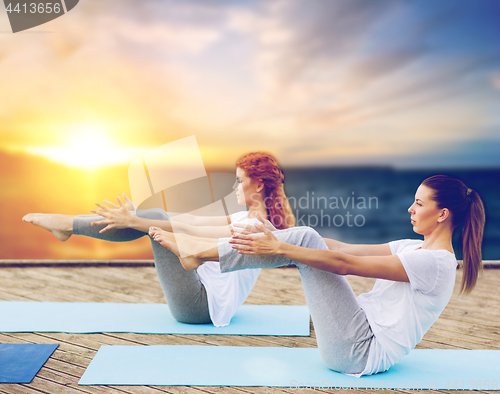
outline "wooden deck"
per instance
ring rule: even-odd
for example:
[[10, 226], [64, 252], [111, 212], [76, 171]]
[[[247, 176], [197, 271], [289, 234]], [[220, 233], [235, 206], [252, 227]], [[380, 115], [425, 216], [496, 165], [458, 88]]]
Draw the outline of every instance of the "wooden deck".
[[[34, 394], [39, 393], [157, 393], [161, 392], [198, 394], [211, 393], [284, 393], [309, 392], [313, 390], [296, 390], [290, 388], [143, 386], [78, 386], [78, 381], [101, 345], [154, 345], [158, 344], [185, 345], [206, 345], [312, 347], [316, 346], [314, 331], [311, 326], [311, 337], [220, 336], [202, 335], [110, 334], [20, 333], [0, 333], [0, 343], [58, 343], [59, 347], [31, 383], [22, 385], [0, 384], [0, 393]], [[150, 303], [163, 303], [164, 299], [154, 268], [150, 267], [115, 267], [111, 266], [89, 267], [39, 267], [0, 267], [0, 300], [42, 301], [119, 302]], [[500, 269], [486, 269], [483, 273], [474, 292], [469, 297], [454, 297], [440, 318], [425, 336], [418, 348], [500, 349]], [[247, 300], [247, 304], [305, 304], [299, 275], [295, 269], [263, 270], [254, 289]], [[349, 280], [357, 294], [371, 289], [374, 280], [350, 276]], [[193, 370], [204, 367], [193, 362]], [[341, 390], [324, 391], [314, 390], [319, 392], [340, 392]], [[363, 393], [370, 390], [355, 390]]]

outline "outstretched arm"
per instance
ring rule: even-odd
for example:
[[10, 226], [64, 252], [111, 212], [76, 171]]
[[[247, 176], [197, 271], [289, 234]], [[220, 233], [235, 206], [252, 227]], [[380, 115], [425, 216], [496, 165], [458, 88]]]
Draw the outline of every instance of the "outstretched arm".
[[131, 214], [121, 199], [117, 196], [118, 205], [105, 200], [107, 205], [96, 203], [99, 208], [90, 211], [103, 217], [104, 219], [99, 221], [93, 222], [92, 225], [106, 225], [99, 233], [103, 233], [113, 228], [131, 228], [148, 233], [150, 227], [158, 227], [165, 231], [189, 234], [194, 236], [203, 237], [212, 237], [221, 238], [230, 236], [230, 226], [193, 226], [185, 223], [162, 220], [157, 220], [141, 218]]
[[280, 241], [268, 230], [261, 226], [257, 226], [264, 233], [263, 235], [251, 234], [233, 233], [232, 239], [229, 241], [241, 254], [264, 255], [281, 255], [289, 259], [318, 269], [327, 271], [342, 275], [353, 275], [391, 280], [405, 282], [410, 282], [402, 264], [397, 255], [383, 256], [357, 256], [332, 250], [311, 249], [293, 245]]
[[199, 216], [183, 213], [183, 214], [172, 216], [171, 220], [177, 222], [181, 222], [193, 226], [211, 226], [209, 227], [218, 226], [226, 226], [231, 224], [231, 220], [230, 216]]
[[352, 255], [357, 256], [389, 256], [392, 254], [388, 243], [382, 244], [371, 245], [353, 244], [344, 243], [333, 239], [323, 238], [327, 246], [330, 250]]
[[[391, 251], [388, 243], [375, 245], [365, 245], [344, 243], [333, 239], [323, 238], [324, 242], [330, 250], [336, 251], [357, 256], [391, 256]], [[236, 223], [235, 226], [238, 231], [244, 234], [260, 233], [261, 231], [254, 225]], [[266, 228], [271, 231], [275, 231], [276, 229], [269, 220], [264, 219], [258, 212], [256, 217], [264, 226]]]

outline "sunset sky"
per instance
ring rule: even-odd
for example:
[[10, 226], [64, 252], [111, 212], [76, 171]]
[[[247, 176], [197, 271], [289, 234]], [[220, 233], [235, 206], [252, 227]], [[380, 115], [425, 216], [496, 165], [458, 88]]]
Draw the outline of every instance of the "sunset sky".
[[[12, 34], [6, 12], [0, 7], [0, 171], [4, 184], [11, 173], [13, 159], [28, 166], [20, 174], [36, 174], [39, 158], [61, 165], [60, 170], [94, 172], [93, 183], [108, 168], [122, 168], [126, 177], [116, 190], [127, 187], [126, 168], [130, 162], [141, 154], [156, 147], [195, 134], [206, 166], [230, 168], [239, 156], [254, 149], [273, 152], [284, 166], [390, 165], [402, 168], [500, 167], [500, 2], [489, 0], [394, 1], [390, 0], [267, 0], [255, 1], [83, 0], [66, 15], [38, 27]], [[0, 193], [1, 206], [26, 194], [29, 186], [23, 177], [14, 179]], [[77, 186], [89, 193], [92, 202], [104, 189], [88, 192], [88, 182], [80, 178]], [[56, 172], [38, 175], [38, 180], [56, 176]], [[61, 199], [77, 198], [61, 190]], [[46, 195], [38, 197], [49, 203], [49, 188]], [[26, 198], [26, 208], [33, 200]]]
[[0, 88], [1, 149], [43, 156], [63, 163], [81, 165], [80, 148], [85, 148], [84, 162], [96, 166], [111, 163], [127, 163], [139, 153], [182, 137], [196, 135], [206, 162], [231, 165], [242, 152], [257, 149], [273, 150], [284, 165], [304, 165], [350, 163], [379, 163], [407, 166], [463, 165], [500, 165], [500, 41], [500, 3], [489, 0], [442, 0], [430, 2], [352, 0], [227, 1], [81, 0], [77, 7], [61, 18], [18, 34], [10, 34], [6, 13], [0, 12]]

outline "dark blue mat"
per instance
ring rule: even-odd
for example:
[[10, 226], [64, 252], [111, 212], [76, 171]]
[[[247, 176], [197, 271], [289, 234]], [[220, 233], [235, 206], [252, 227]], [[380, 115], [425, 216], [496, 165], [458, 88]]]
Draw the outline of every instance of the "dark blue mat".
[[30, 383], [35, 376], [48, 359], [59, 345], [57, 344], [0, 344], [0, 383]]

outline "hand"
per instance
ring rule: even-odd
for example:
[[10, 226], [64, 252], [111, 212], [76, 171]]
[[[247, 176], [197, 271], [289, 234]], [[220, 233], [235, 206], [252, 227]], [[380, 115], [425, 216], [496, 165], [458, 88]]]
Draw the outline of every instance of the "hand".
[[246, 234], [238, 232], [233, 232], [231, 239], [229, 241], [233, 249], [237, 249], [240, 254], [265, 255], [273, 255], [280, 254], [279, 249], [281, 241], [276, 238], [271, 231], [265, 228], [264, 224], [259, 224], [254, 227], [265, 234], [261, 235], [255, 234]]
[[[232, 226], [234, 226], [234, 232], [238, 232], [244, 234], [261, 233], [262, 231], [258, 229], [257, 230], [257, 226], [240, 223], [236, 223]], [[256, 219], [258, 219], [264, 226], [264, 227], [270, 231], [275, 231], [277, 230], [272, 223], [268, 220], [263, 218], [259, 213], [256, 214]]]
[[[109, 205], [109, 207], [105, 205], [98, 203], [94, 204], [99, 207], [99, 209], [90, 211], [103, 217], [105, 219], [91, 223], [92, 226], [99, 225], [107, 225], [98, 232], [103, 233], [113, 228], [125, 228], [130, 227], [130, 221], [132, 217], [128, 208], [118, 196], [117, 199], [119, 206], [107, 200], [103, 200], [105, 204]], [[130, 208], [130, 202], [133, 205], [132, 201], [127, 197], [127, 202]]]
[[126, 208], [130, 211], [136, 211], [137, 209], [137, 208], [131, 199], [127, 196], [125, 192], [121, 194], [124, 200]]
[[[125, 192], [123, 192], [122, 195], [125, 207], [130, 211], [135, 211], [138, 209], [137, 208], [131, 199], [127, 196]], [[114, 208], [119, 208], [119, 206], [107, 200], [103, 200], [105, 203], [113, 207]], [[119, 201], [120, 201], [119, 197], [117, 197]]]

